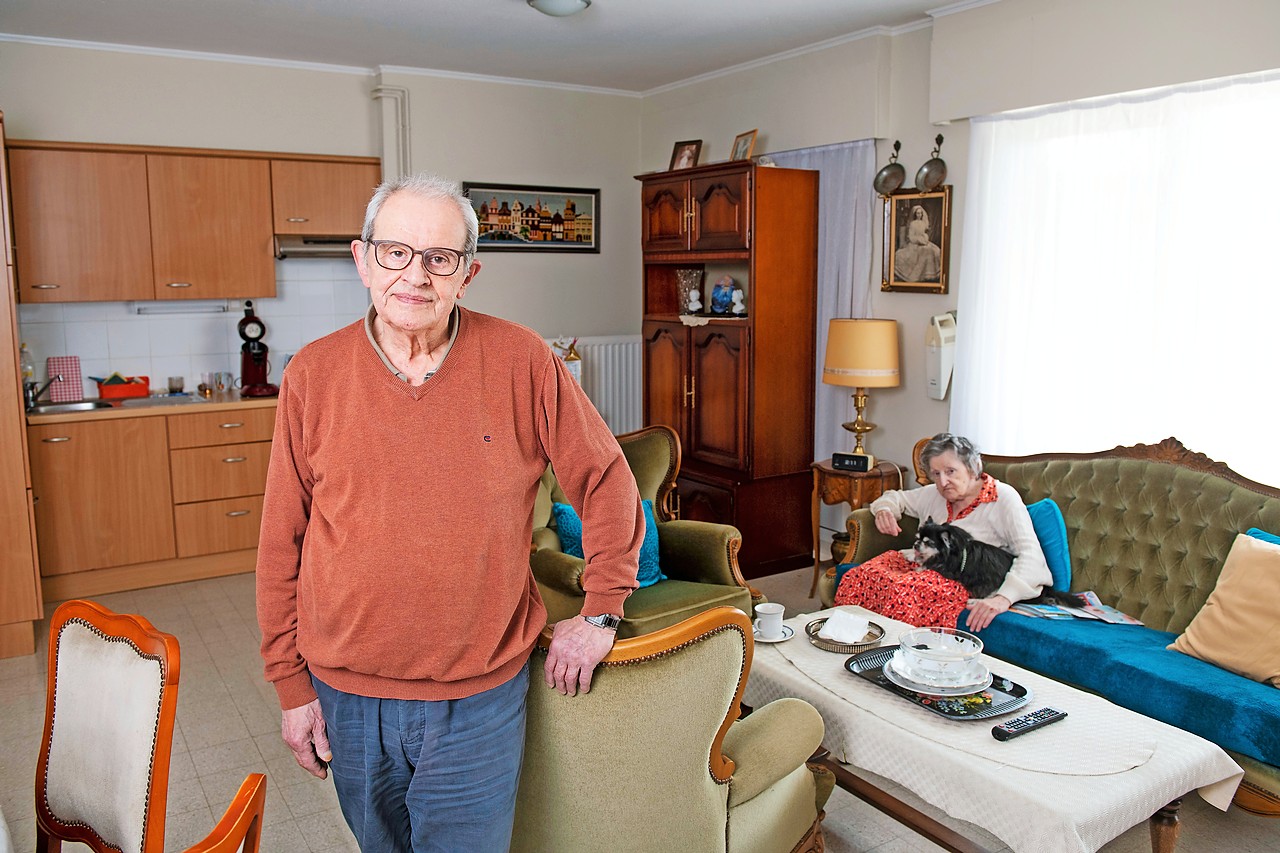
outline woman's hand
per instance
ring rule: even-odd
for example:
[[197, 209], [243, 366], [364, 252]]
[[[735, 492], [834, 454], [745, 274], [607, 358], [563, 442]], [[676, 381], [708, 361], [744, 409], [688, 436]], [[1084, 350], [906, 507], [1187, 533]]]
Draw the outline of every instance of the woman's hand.
[[901, 528], [897, 520], [889, 510], [882, 510], [874, 515], [876, 529], [883, 534], [895, 536], [901, 534]]
[[969, 612], [966, 623], [967, 629], [976, 633], [980, 631], [989, 625], [997, 614], [1007, 611], [1011, 606], [1011, 601], [1001, 595], [993, 595], [985, 599], [972, 601], [969, 606]]

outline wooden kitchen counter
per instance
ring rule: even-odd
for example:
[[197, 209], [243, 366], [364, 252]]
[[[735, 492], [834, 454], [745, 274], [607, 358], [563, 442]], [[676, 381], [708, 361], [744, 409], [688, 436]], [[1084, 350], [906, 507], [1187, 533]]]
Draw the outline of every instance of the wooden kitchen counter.
[[154, 404], [139, 406], [122, 406], [115, 400], [113, 407], [66, 413], [26, 415], [27, 425], [41, 425], [128, 418], [207, 413], [255, 408], [276, 408], [278, 397], [243, 398], [237, 393], [231, 393], [217, 394], [201, 403]]

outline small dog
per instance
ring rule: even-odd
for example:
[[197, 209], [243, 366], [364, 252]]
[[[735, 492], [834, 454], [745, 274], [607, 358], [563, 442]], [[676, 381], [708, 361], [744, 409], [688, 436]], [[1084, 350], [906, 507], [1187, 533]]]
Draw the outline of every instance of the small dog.
[[[962, 583], [973, 599], [987, 598], [1001, 586], [1014, 560], [1014, 555], [996, 546], [977, 540], [968, 532], [954, 525], [934, 523], [931, 517], [920, 523], [915, 542], [916, 560], [923, 568], [934, 570], [944, 577]], [[1073, 594], [1046, 587], [1032, 603], [1051, 604], [1079, 607], [1081, 603]]]

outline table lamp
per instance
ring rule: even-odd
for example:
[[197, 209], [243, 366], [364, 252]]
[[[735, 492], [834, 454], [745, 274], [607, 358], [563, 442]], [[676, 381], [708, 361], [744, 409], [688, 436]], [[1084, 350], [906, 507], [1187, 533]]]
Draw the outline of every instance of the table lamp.
[[824, 383], [854, 388], [853, 397], [857, 419], [842, 425], [857, 437], [853, 454], [833, 454], [833, 466], [847, 470], [869, 471], [876, 459], [864, 450], [864, 436], [877, 426], [864, 419], [868, 388], [895, 387], [899, 385], [898, 324], [895, 320], [873, 319], [832, 319], [830, 323], [822, 376]]

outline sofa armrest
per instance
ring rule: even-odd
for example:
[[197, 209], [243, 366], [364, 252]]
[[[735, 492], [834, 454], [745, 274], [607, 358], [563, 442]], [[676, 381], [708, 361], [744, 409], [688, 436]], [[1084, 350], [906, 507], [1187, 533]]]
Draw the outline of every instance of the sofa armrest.
[[547, 547], [538, 548], [538, 531], [535, 531], [534, 540], [535, 550], [530, 556], [530, 566], [536, 580], [545, 586], [567, 595], [581, 597], [585, 595], [582, 583], [582, 575], [585, 568], [585, 560], [569, 555], [555, 548]]
[[671, 578], [685, 581], [747, 587], [737, 565], [737, 553], [741, 543], [741, 533], [732, 526], [699, 521], [675, 520], [658, 523], [659, 562], [664, 574]]
[[750, 800], [802, 765], [820, 746], [824, 733], [823, 721], [817, 711], [806, 702], [793, 698], [783, 698], [770, 703], [756, 710], [749, 716], [734, 723], [725, 735], [722, 752], [735, 762], [735, 768], [729, 790], [729, 806], [733, 807]]

